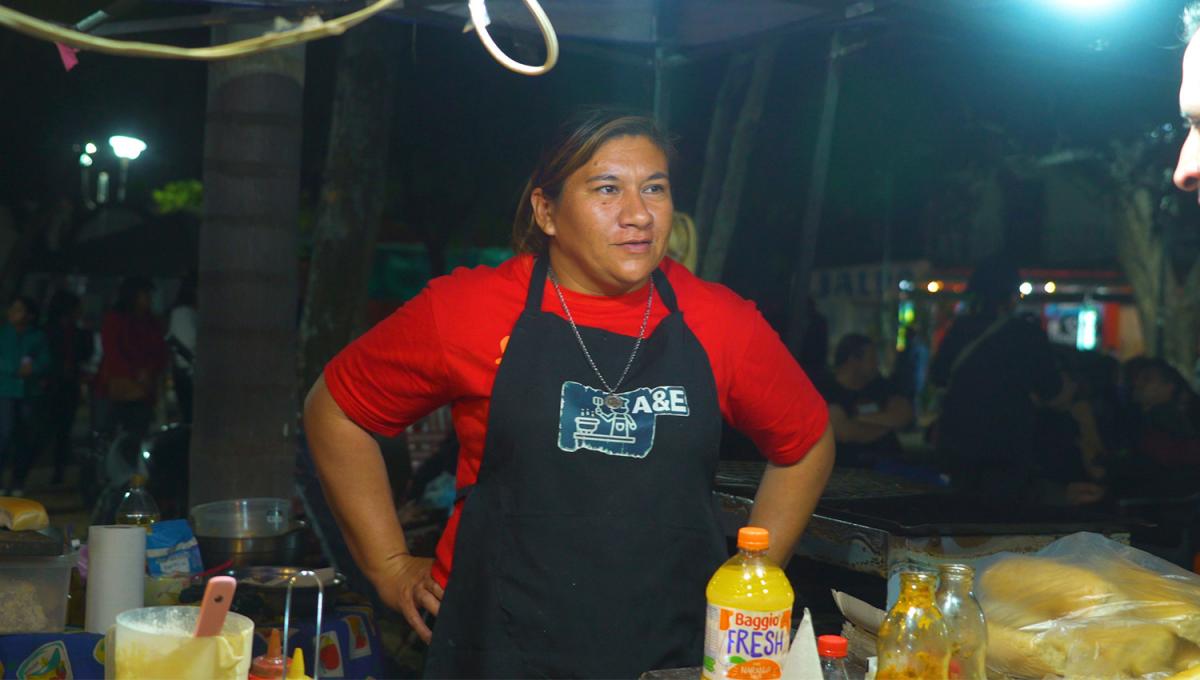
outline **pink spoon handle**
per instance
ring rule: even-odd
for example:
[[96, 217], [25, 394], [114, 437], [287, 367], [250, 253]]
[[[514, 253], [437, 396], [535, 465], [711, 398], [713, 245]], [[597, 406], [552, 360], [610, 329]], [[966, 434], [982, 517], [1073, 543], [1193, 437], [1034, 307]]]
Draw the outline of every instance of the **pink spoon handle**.
[[194, 637], [207, 637], [216, 635], [220, 633], [233, 598], [236, 587], [236, 580], [229, 576], [215, 576], [208, 581], [202, 601], [199, 615], [194, 633]]

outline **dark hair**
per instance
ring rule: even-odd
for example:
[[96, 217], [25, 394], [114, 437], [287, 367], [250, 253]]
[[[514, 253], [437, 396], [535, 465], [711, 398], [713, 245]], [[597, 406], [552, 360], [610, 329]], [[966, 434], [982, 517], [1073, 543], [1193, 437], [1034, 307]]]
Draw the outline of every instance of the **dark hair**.
[[39, 307], [32, 297], [20, 295], [14, 298], [13, 302], [20, 302], [25, 307], [28, 319], [28, 323], [32, 326], [37, 324], [39, 313]]
[[603, 144], [615, 138], [633, 136], [646, 137], [666, 155], [669, 163], [675, 152], [670, 141], [657, 127], [651, 118], [617, 110], [601, 109], [585, 111], [570, 118], [561, 126], [552, 141], [543, 152], [527, 182], [516, 210], [513, 226], [513, 249], [519, 253], [546, 254], [549, 240], [537, 224], [531, 202], [533, 190], [539, 187], [550, 200], [557, 199], [567, 178], [590, 160]]
[[1185, 43], [1190, 41], [1200, 29], [1200, 2], [1194, 2], [1185, 7], [1182, 13], [1181, 18], [1183, 26], [1183, 32], [1182, 37]]
[[135, 306], [136, 300], [140, 293], [150, 293], [153, 287], [151, 281], [145, 277], [135, 276], [124, 278], [120, 285], [116, 302], [114, 306], [115, 310], [124, 313], [129, 313], [133, 311]]
[[970, 277], [967, 286], [967, 291], [974, 312], [994, 312], [1002, 305], [1010, 301], [1017, 296], [1020, 282], [1019, 270], [1011, 261], [999, 256], [994, 256], [982, 260], [977, 266]]
[[850, 360], [860, 358], [865, 351], [869, 350], [875, 343], [866, 335], [856, 333], [852, 333], [844, 336], [840, 339], [835, 349], [834, 356], [834, 367], [840, 367]]
[[56, 323], [65, 315], [74, 313], [81, 306], [81, 299], [76, 295], [70, 291], [59, 289], [52, 296], [47, 306], [48, 322], [52, 322]]

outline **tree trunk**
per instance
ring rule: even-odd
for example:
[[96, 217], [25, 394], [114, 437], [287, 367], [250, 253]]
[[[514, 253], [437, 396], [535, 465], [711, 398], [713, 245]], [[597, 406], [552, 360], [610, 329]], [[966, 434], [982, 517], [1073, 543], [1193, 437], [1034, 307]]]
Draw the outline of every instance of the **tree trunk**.
[[380, 220], [383, 212], [390, 135], [400, 62], [394, 58], [395, 30], [381, 22], [369, 22], [344, 36], [339, 59], [330, 135], [323, 186], [319, 202], [307, 288], [307, 298], [300, 329], [302, 391], [314, 383], [330, 358], [360, 332], [363, 324], [370, 272]]
[[747, 53], [739, 53], [730, 57], [714, 106], [706, 147], [704, 165], [694, 215], [699, 260], [697, 270], [704, 264], [704, 250], [708, 243], [716, 206], [720, 198], [721, 187], [729, 155], [729, 141], [733, 124], [733, 110], [744, 85], [751, 60]]
[[[290, 497], [293, 485], [297, 412], [296, 369], [297, 239], [304, 47], [296, 47], [210, 64], [204, 162], [204, 216], [200, 239], [194, 429], [190, 449], [190, 503], [256, 496]], [[259, 24], [214, 28], [214, 43], [260, 35], [272, 26]]]
[[1118, 200], [1117, 239], [1118, 258], [1133, 290], [1135, 302], [1141, 319], [1146, 353], [1164, 359], [1190, 380], [1193, 374], [1197, 353], [1197, 338], [1200, 333], [1200, 259], [1192, 264], [1181, 282], [1164, 245], [1161, 229], [1156, 228], [1154, 198], [1151, 190], [1137, 185]]
[[734, 132], [730, 147], [728, 165], [706, 243], [701, 243], [705, 253], [700, 264], [700, 276], [706, 280], [719, 282], [722, 277], [730, 240], [736, 227], [749, 159], [760, 120], [774, 62], [780, 44], [777, 39], [769, 42], [757, 50], [754, 60], [753, 73]]

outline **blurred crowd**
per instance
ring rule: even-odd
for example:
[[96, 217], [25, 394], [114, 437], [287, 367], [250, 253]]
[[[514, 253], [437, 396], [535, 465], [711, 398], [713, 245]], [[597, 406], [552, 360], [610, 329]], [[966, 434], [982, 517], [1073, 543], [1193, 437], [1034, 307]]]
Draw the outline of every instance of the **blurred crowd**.
[[44, 316], [36, 299], [22, 295], [10, 301], [0, 332], [0, 495], [23, 496], [31, 468], [43, 456], [53, 465], [51, 485], [65, 485], [68, 466], [75, 460], [77, 423], [84, 419], [89, 440], [126, 435], [138, 442], [156, 422], [168, 420], [191, 421], [191, 362], [196, 336], [195, 277], [184, 279], [166, 321], [152, 310], [153, 282], [140, 276], [123, 279], [116, 296], [94, 329], [84, 325], [81, 297], [63, 288], [49, 294]]
[[935, 348], [915, 335], [890, 376], [880, 374], [880, 348], [866, 335], [852, 334], [840, 338], [832, 353], [832, 366], [809, 370], [828, 403], [838, 446], [838, 465], [898, 473], [998, 501], [1116, 508], [1147, 500], [1194, 499], [1200, 495], [1200, 398], [1184, 376], [1163, 359], [1139, 357], [1121, 363], [1106, 354], [1050, 345], [1040, 320], [1017, 312], [1018, 270], [997, 259], [980, 265], [968, 285], [966, 304]]

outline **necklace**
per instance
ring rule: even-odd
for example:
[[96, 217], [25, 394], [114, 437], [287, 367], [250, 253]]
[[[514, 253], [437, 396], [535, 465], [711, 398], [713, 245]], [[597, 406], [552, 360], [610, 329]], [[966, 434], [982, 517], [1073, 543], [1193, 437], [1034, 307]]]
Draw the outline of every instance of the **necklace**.
[[651, 311], [654, 291], [654, 283], [650, 281], [647, 303], [638, 336], [628, 360], [620, 377], [611, 387], [597, 367], [581, 336], [552, 268], [548, 268], [548, 276], [555, 290], [575, 336], [589, 364], [607, 392], [603, 402], [611, 409], [620, 408], [623, 400], [615, 393], [625, 379], [643, 340]]

